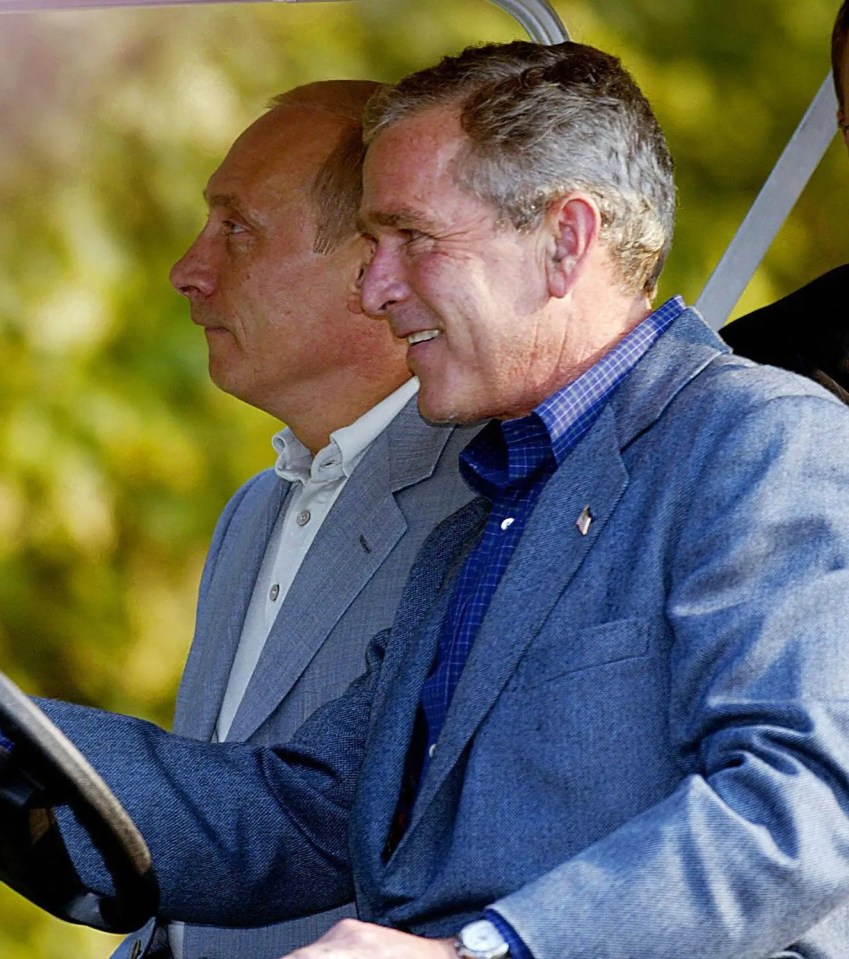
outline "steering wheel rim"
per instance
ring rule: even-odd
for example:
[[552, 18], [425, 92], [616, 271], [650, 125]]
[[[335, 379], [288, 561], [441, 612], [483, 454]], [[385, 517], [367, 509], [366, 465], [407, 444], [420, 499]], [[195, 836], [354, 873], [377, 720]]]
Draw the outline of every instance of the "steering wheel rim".
[[[0, 726], [14, 744], [13, 751], [0, 750], [0, 879], [40, 907], [62, 919], [111, 932], [134, 931], [156, 912], [159, 894], [150, 852], [140, 832], [104, 781], [74, 745], [11, 680], [0, 671]], [[113, 892], [106, 895], [86, 888], [66, 847], [52, 809], [67, 804], [98, 850], [112, 882]]]

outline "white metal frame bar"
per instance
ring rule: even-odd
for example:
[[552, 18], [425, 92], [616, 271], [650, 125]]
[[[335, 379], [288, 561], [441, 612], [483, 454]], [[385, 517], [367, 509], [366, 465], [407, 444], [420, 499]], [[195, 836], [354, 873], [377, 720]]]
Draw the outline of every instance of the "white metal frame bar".
[[511, 15], [522, 25], [532, 40], [543, 44], [552, 45], [570, 39], [567, 29], [556, 12], [551, 6], [548, 0], [490, 0]]
[[49, 10], [62, 10], [125, 7], [151, 7], [208, 4], [270, 2], [292, 3], [315, 2], [325, 2], [325, 0], [0, 0], [0, 14], [10, 12], [16, 13]]
[[707, 282], [695, 304], [713, 329], [719, 329], [728, 318], [787, 216], [790, 212], [835, 135], [837, 104], [830, 73], [822, 83], [813, 100], [728, 247]]

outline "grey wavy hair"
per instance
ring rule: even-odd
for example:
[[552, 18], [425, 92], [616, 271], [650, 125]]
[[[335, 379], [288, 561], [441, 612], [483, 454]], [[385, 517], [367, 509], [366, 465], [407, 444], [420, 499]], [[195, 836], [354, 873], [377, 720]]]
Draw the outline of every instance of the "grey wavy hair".
[[521, 231], [536, 227], [551, 202], [575, 190], [587, 191], [598, 203], [602, 219], [601, 237], [613, 254], [626, 292], [644, 291], [653, 295], [673, 236], [675, 206], [674, 166], [662, 131], [645, 96], [617, 58], [589, 46], [572, 42], [549, 46], [519, 41], [469, 48], [378, 92], [369, 102], [364, 116], [364, 138], [368, 144], [383, 130], [414, 113], [436, 106], [457, 106], [467, 141], [458, 159], [458, 183], [494, 206], [499, 218]]

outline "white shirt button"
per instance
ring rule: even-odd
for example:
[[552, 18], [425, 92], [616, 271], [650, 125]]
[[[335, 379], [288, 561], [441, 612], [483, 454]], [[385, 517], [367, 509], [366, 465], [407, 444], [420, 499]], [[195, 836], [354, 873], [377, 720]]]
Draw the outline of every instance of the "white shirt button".
[[432, 759], [435, 754], [436, 750], [436, 743], [432, 743], [428, 749], [428, 756]]
[[505, 531], [516, 521], [513, 517], [508, 517], [503, 520], [500, 525], [502, 530]]
[[305, 509], [299, 512], [296, 517], [296, 523], [302, 527], [308, 524], [311, 518], [311, 514], [310, 511]]
[[278, 598], [280, 591], [279, 584], [274, 583], [270, 589], [269, 594], [270, 600], [275, 603]]

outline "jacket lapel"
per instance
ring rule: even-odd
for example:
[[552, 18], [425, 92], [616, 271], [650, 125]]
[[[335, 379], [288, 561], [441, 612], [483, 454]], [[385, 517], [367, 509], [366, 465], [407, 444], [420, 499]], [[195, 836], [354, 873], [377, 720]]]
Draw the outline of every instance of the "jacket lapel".
[[414, 398], [379, 437], [375, 440], [342, 491], [307, 554], [278, 615], [233, 722], [228, 738], [247, 739], [266, 721], [297, 682], [344, 613], [381, 566], [408, 527], [394, 494], [430, 476], [452, 431], [425, 424], [417, 414]]
[[232, 516], [215, 560], [215, 567], [201, 600], [195, 637], [180, 686], [173, 729], [179, 734], [207, 740], [212, 738], [251, 596], [268, 541], [291, 485], [269, 471], [246, 496]]
[[449, 523], [439, 528], [429, 539], [413, 569], [403, 597], [381, 672], [379, 688], [372, 705], [371, 733], [367, 752], [377, 760], [364, 764], [357, 791], [357, 801], [351, 817], [356, 826], [351, 832], [352, 857], [359, 862], [370, 866], [357, 871], [362, 887], [359, 894], [369, 899], [381, 896], [381, 881], [385, 868], [382, 853], [398, 802], [403, 774], [423, 685], [435, 658], [442, 622], [450, 600], [455, 575], [484, 526], [489, 509], [488, 501], [477, 498], [455, 513]]
[[[526, 649], [543, 626], [548, 615], [594, 545], [629, 481], [619, 453], [612, 412], [605, 408], [593, 429], [546, 484], [510, 563], [503, 576], [465, 664], [416, 807], [411, 832], [518, 665]], [[577, 522], [588, 506], [592, 517], [585, 535], [580, 532]]]

